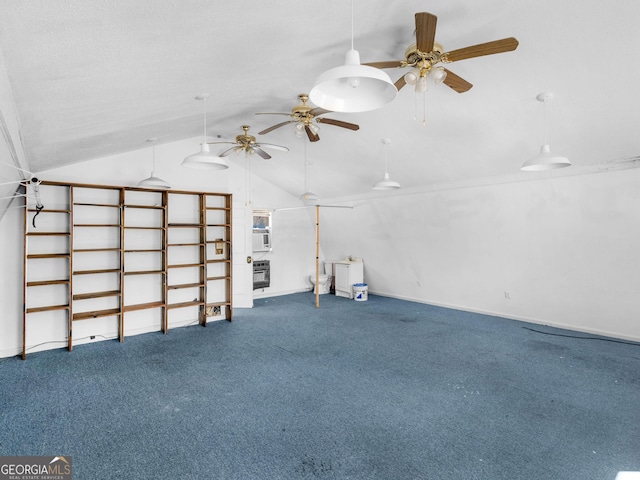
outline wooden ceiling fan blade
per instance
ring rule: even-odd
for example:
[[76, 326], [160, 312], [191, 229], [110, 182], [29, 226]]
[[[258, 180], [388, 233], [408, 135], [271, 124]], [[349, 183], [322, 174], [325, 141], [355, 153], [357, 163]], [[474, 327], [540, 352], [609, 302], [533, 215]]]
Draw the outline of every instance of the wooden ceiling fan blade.
[[274, 130], [283, 126], [291, 123], [295, 123], [295, 120], [290, 120], [288, 121], [282, 122], [278, 124], [272, 126], [260, 132], [257, 132], [261, 135], [266, 134]]
[[398, 68], [403, 66], [401, 61], [396, 60], [392, 60], [390, 61], [384, 61], [376, 62], [364, 63], [363, 65], [371, 66], [377, 68], [381, 69], [392, 68]]
[[416, 46], [418, 50], [424, 53], [428, 53], [433, 50], [436, 30], [437, 20], [436, 16], [426, 12], [419, 12], [415, 14], [416, 34]]
[[308, 114], [315, 117], [316, 116], [322, 115], [333, 111], [325, 109], [324, 108], [316, 107], [309, 111]]
[[360, 129], [359, 125], [334, 119], [328, 118], [318, 118], [316, 121], [319, 123], [323, 123], [349, 129], [355, 131]]
[[289, 151], [289, 148], [284, 146], [277, 145], [265, 143], [259, 143], [261, 144], [256, 144], [255, 147], [262, 148], [268, 148], [277, 150], [282, 151]]
[[224, 151], [219, 154], [220, 157], [224, 157], [228, 156], [235, 151], [238, 151], [236, 150], [242, 147], [234, 146]]
[[264, 159], [270, 159], [273, 157], [266, 152], [257, 146], [254, 146], [253, 149], [254, 152]]
[[445, 84], [451, 88], [455, 91], [459, 93], [463, 93], [469, 90], [473, 85], [449, 70], [445, 69], [447, 74], [443, 82]]
[[406, 81], [403, 74], [403, 76], [398, 79], [394, 84], [398, 91], [403, 88], [406, 84]]
[[318, 135], [312, 131], [308, 125], [305, 125], [304, 130], [305, 128], [305, 132], [306, 132], [310, 142], [316, 142], [320, 140], [320, 139], [319, 135]]
[[452, 62], [466, 59], [512, 51], [516, 49], [519, 44], [519, 42], [513, 37], [503, 39], [484, 43], [459, 49], [443, 54], [447, 61]]

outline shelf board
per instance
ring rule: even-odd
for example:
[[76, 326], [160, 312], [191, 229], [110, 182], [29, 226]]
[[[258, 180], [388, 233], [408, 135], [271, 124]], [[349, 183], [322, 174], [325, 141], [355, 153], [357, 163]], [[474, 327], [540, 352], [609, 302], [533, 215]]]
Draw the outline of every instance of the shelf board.
[[162, 270], [146, 270], [142, 271], [125, 271], [124, 274], [125, 276], [130, 275], [145, 275], [158, 274], [162, 274], [165, 272]]
[[117, 269], [105, 269], [87, 270], [77, 271], [73, 272], [73, 275], [97, 274], [110, 273], [120, 273], [121, 270], [119, 268]]
[[139, 226], [130, 226], [124, 225], [123, 228], [127, 229], [131, 229], [131, 230], [135, 229], [140, 230], [165, 230], [165, 227], [159, 227]]
[[30, 236], [70, 236], [70, 232], [29, 232], [25, 235]]
[[169, 222], [168, 227], [172, 228], [200, 228], [202, 227], [206, 225], [202, 223], [170, 223]]
[[101, 317], [120, 315], [120, 308], [114, 308], [110, 309], [101, 310], [82, 312], [73, 314], [72, 320], [74, 321], [91, 319]]
[[205, 265], [201, 263], [192, 263], [190, 264], [183, 264], [167, 265], [167, 269], [172, 268], [179, 268], [198, 267], [202, 267]]
[[[42, 213], [70, 213], [70, 210], [60, 209], [43, 209], [39, 211]], [[26, 211], [31, 212], [38, 212], [38, 210], [30, 208]]]
[[31, 307], [26, 309], [26, 313], [34, 313], [47, 311], [60, 310], [67, 310], [69, 309], [69, 305], [51, 305], [53, 306]]
[[206, 207], [206, 210], [212, 210], [225, 211], [229, 211], [232, 210], [228, 207]]
[[118, 247], [110, 247], [108, 248], [95, 248], [77, 249], [73, 249], [73, 253], [83, 253], [93, 252], [114, 251], [118, 251], [122, 250]]
[[171, 290], [174, 289], [191, 288], [200, 287], [204, 287], [205, 285], [198, 283], [190, 283], [188, 284], [184, 284], [168, 285], [167, 288]]
[[56, 280], [52, 280], [34, 281], [27, 282], [26, 285], [28, 287], [33, 287], [44, 286], [53, 285], [68, 284], [70, 280], [66, 279], [60, 279]]
[[216, 263], [229, 263], [230, 261], [230, 259], [215, 259], [211, 260], [207, 260], [206, 262], [207, 264]]
[[156, 302], [152, 302], [140, 304], [128, 305], [124, 306], [124, 312], [136, 311], [141, 310], [153, 308], [163, 307], [165, 304], [161, 301], [154, 301]]
[[224, 223], [222, 224], [208, 224], [205, 226], [210, 227], [230, 227], [231, 225], [232, 224]]
[[232, 277], [228, 276], [216, 276], [214, 277], [207, 277], [206, 281], [228, 280]]
[[163, 249], [134, 249], [132, 250], [124, 250], [124, 253], [148, 253], [159, 252], [163, 252]]
[[166, 245], [169, 247], [176, 247], [195, 246], [203, 246], [206, 244], [204, 243], [171, 243]]
[[121, 292], [116, 290], [114, 291], [109, 291], [93, 292], [73, 295], [73, 300], [83, 300], [96, 298], [105, 297], [120, 296]]
[[149, 205], [141, 205], [125, 204], [124, 206], [125, 208], [144, 209], [154, 209], [165, 210], [166, 208], [165, 206], [157, 205], [153, 206]]
[[167, 309], [182, 308], [193, 306], [201, 306], [205, 304], [205, 302], [203, 301], [193, 301], [189, 302], [185, 302], [172, 304], [167, 304], [166, 307]]
[[50, 253], [48, 254], [31, 254], [27, 255], [28, 260], [29, 259], [36, 259], [55, 258], [69, 258], [71, 254], [65, 253]]
[[73, 227], [88, 227], [95, 228], [99, 227], [108, 228], [120, 228], [120, 224], [73, 224]]
[[103, 207], [120, 208], [120, 204], [104, 204], [92, 203], [78, 202], [74, 202], [73, 205], [76, 206], [88, 206]]

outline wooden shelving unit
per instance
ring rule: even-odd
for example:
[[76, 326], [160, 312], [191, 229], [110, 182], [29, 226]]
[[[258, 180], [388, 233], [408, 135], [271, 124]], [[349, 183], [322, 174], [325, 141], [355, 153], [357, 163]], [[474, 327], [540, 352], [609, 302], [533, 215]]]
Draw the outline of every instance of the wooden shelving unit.
[[[204, 327], [209, 317], [217, 317], [232, 321], [231, 232], [231, 194], [157, 190], [135, 187], [121, 187], [53, 182], [41, 182], [42, 198], [45, 208], [38, 212], [27, 204], [24, 220], [24, 301], [22, 358], [26, 360], [28, 331], [31, 316], [60, 310], [64, 312], [68, 351], [73, 349], [73, 323], [112, 316], [117, 323], [118, 340], [124, 341], [127, 313], [159, 308], [160, 328], [165, 334], [169, 331], [171, 311], [181, 311], [183, 317], [194, 318]], [[46, 295], [38, 295], [40, 291], [48, 289]], [[46, 208], [51, 199], [52, 208]]]

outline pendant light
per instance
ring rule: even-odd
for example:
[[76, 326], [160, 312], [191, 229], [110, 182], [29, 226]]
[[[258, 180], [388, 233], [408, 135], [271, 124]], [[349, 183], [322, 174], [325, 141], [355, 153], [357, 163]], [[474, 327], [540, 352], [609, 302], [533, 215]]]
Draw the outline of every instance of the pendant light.
[[146, 141], [152, 143], [152, 152], [153, 164], [151, 173], [150, 177], [144, 179], [136, 184], [140, 187], [160, 189], [170, 189], [171, 187], [168, 183], [155, 175], [155, 143], [157, 140], [157, 138], [151, 138]]
[[526, 171], [539, 171], [550, 170], [559, 168], [568, 167], [572, 165], [568, 158], [561, 156], [551, 154], [549, 144], [547, 143], [546, 126], [546, 102], [554, 97], [551, 93], [541, 93], [535, 98], [539, 101], [543, 103], [543, 120], [544, 142], [538, 155], [528, 160], [522, 165], [521, 170]]
[[351, 48], [346, 54], [344, 65], [328, 70], [319, 76], [309, 94], [309, 99], [318, 107], [337, 112], [362, 112], [374, 110], [382, 107], [394, 99], [398, 91], [388, 75], [380, 69], [360, 64], [359, 52], [354, 49], [353, 18], [353, 0], [351, 4]]
[[401, 185], [397, 182], [391, 179], [388, 172], [387, 146], [392, 142], [388, 138], [384, 138], [380, 141], [385, 145], [384, 150], [385, 169], [383, 179], [377, 182], [372, 188], [375, 190], [393, 190], [401, 188]]
[[182, 163], [182, 166], [194, 169], [215, 170], [227, 169], [228, 165], [225, 159], [217, 155], [210, 152], [210, 148], [207, 142], [206, 111], [206, 101], [209, 95], [207, 94], [203, 94], [196, 97], [197, 100], [202, 100], [204, 107], [204, 136], [200, 152], [193, 154], [185, 158]]
[[315, 205], [319, 200], [319, 196], [309, 190], [309, 163], [307, 159], [307, 142], [303, 139], [304, 156], [305, 168], [305, 180], [304, 184], [305, 188], [305, 192], [301, 194], [298, 198], [303, 201], [307, 205]]

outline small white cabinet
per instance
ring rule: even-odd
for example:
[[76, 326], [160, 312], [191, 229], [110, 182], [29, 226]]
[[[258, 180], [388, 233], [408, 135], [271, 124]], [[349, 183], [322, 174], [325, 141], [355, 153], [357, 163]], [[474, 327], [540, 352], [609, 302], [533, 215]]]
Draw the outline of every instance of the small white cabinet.
[[353, 285], [359, 283], [363, 283], [363, 262], [358, 262], [343, 261], [334, 263], [335, 287], [335, 295], [353, 299]]

